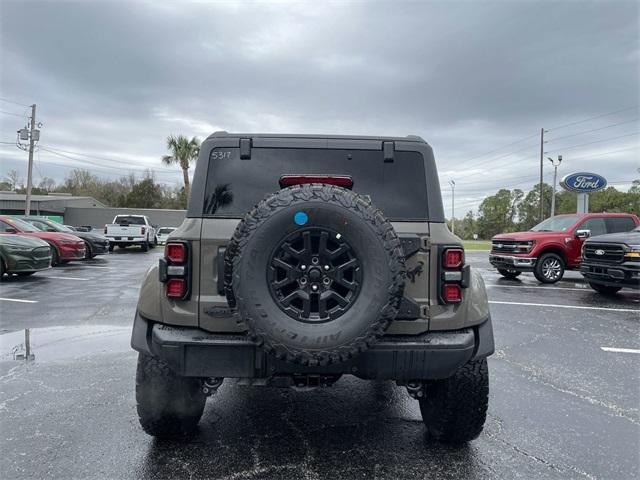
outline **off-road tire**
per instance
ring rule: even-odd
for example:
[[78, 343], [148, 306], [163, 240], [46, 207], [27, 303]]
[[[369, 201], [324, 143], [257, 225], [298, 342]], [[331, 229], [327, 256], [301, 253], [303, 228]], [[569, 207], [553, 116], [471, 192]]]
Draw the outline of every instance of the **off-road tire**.
[[150, 435], [161, 438], [168, 438], [186, 435], [194, 432], [202, 415], [206, 401], [206, 397], [202, 390], [202, 381], [193, 378], [177, 376], [164, 361], [148, 355], [140, 353], [138, 359], [136, 377], [136, 393], [137, 411], [140, 423], [145, 432]]
[[498, 272], [504, 277], [508, 279], [514, 279], [521, 275], [522, 272], [516, 271], [512, 271], [505, 269], [498, 269]]
[[[549, 252], [542, 255], [537, 261], [533, 271], [535, 278], [540, 282], [550, 284], [555, 283], [563, 278], [565, 267], [565, 263], [562, 257], [557, 254]], [[545, 269], [548, 262], [557, 262], [559, 270], [559, 274], [553, 277], [545, 275]]]
[[[283, 360], [304, 365], [326, 365], [346, 361], [366, 350], [382, 336], [389, 324], [396, 316], [403, 293], [405, 272], [404, 258], [399, 240], [392, 226], [378, 209], [367, 199], [343, 188], [321, 184], [307, 184], [286, 188], [268, 196], [249, 212], [239, 224], [226, 251], [225, 285], [229, 305], [239, 309], [238, 322], [247, 328], [250, 338], [266, 351]], [[268, 285], [260, 270], [267, 265], [260, 262], [274, 250], [279, 239], [273, 237], [297, 231], [293, 222], [294, 212], [301, 209], [313, 212], [323, 228], [342, 215], [349, 220], [349, 230], [345, 230], [345, 235], [366, 235], [369, 247], [376, 254], [369, 254], [366, 261], [380, 268], [380, 275], [384, 276], [384, 284], [369, 281], [368, 288], [362, 288], [355, 302], [360, 301], [360, 310], [368, 313], [356, 316], [351, 309], [339, 318], [311, 327], [291, 319], [279, 309], [271, 295], [267, 293]], [[256, 251], [262, 252], [258, 261], [253, 256]], [[283, 225], [283, 229], [273, 232], [276, 225]]]
[[622, 287], [604, 285], [596, 283], [590, 282], [588, 282], [590, 287], [597, 292], [600, 293], [604, 295], [613, 295], [617, 293]]
[[458, 445], [468, 442], [478, 437], [482, 431], [486, 418], [488, 404], [489, 384], [489, 378], [487, 360], [485, 358], [478, 360], [472, 360], [458, 369], [453, 376], [442, 380], [433, 380], [425, 382], [425, 397], [418, 400], [428, 436], [432, 439], [447, 444]]

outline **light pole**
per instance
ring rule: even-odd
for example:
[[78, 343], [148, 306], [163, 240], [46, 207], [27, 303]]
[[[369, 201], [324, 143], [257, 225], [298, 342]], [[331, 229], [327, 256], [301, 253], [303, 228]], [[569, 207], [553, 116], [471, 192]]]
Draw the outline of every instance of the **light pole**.
[[552, 218], [555, 214], [555, 202], [556, 190], [557, 170], [558, 166], [562, 163], [562, 155], [558, 155], [557, 161], [549, 157], [548, 159], [554, 167], [553, 188], [552, 193], [551, 214]]
[[451, 231], [454, 235], [455, 233], [455, 181], [450, 179], [449, 184], [451, 185], [452, 191], [452, 206]]

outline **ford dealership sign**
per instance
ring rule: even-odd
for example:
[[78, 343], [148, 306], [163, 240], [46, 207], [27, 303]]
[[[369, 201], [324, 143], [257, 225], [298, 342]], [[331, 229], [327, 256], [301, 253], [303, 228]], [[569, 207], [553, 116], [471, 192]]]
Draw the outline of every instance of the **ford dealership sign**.
[[580, 193], [591, 193], [596, 192], [605, 188], [607, 184], [607, 182], [605, 178], [597, 174], [585, 172], [578, 172], [580, 173], [575, 173], [564, 176], [560, 182], [561, 186], [567, 190]]

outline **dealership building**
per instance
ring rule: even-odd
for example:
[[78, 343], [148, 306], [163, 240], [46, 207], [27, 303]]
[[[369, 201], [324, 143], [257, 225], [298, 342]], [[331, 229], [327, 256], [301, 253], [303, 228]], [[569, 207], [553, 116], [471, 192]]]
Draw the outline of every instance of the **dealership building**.
[[[31, 195], [31, 215], [46, 217], [58, 222], [75, 226], [90, 226], [94, 228], [101, 228], [106, 224], [110, 224], [116, 215], [131, 214], [148, 216], [152, 225], [178, 227], [185, 218], [186, 210], [114, 208], [108, 207], [92, 197], [53, 193], [46, 195]], [[0, 214], [6, 215], [23, 216], [25, 211], [26, 195], [13, 192], [0, 192]]]

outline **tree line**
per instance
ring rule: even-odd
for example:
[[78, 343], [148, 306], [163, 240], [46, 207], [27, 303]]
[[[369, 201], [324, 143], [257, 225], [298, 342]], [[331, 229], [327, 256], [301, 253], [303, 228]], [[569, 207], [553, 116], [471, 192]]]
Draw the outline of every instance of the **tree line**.
[[[455, 220], [455, 233], [463, 239], [473, 239], [476, 233], [480, 239], [489, 239], [494, 235], [500, 233], [527, 230], [539, 223], [540, 197], [539, 184], [532, 186], [526, 195], [524, 191], [519, 189], [501, 189], [493, 195], [487, 197], [481, 202], [477, 213], [469, 210], [463, 218]], [[621, 212], [638, 214], [640, 210], [640, 179], [636, 179], [627, 193], [610, 186], [601, 191], [589, 195], [589, 208], [591, 212]], [[577, 208], [577, 193], [561, 190], [556, 192], [555, 214], [575, 213]], [[546, 217], [550, 216], [552, 193], [552, 186], [544, 183], [543, 188], [543, 210]], [[447, 222], [451, 228], [451, 219]]]

